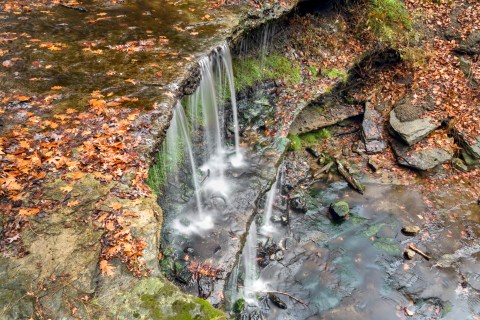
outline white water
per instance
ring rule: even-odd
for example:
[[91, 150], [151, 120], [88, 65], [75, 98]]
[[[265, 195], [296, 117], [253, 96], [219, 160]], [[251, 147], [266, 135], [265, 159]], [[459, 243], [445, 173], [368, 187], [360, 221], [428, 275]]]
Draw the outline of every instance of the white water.
[[249, 305], [256, 305], [258, 302], [255, 296], [257, 292], [265, 290], [265, 284], [259, 277], [259, 273], [257, 261], [257, 227], [255, 221], [253, 221], [248, 234], [245, 245], [243, 250], [242, 259], [244, 270], [244, 274], [243, 297]]
[[185, 114], [184, 109], [179, 101], [176, 108], [174, 112], [174, 117], [179, 119], [177, 121], [179, 126], [180, 132], [182, 136], [189, 158], [190, 165], [192, 173], [192, 177], [194, 192], [197, 208], [198, 213], [201, 215], [203, 211], [202, 208], [200, 189], [196, 172], [197, 168], [193, 152], [191, 140], [190, 135], [188, 128], [187, 119]]
[[[209, 199], [217, 197], [224, 199], [227, 205], [233, 184], [226, 178], [225, 172], [228, 168], [244, 166], [243, 154], [240, 144], [240, 139], [237, 104], [231, 55], [228, 45], [224, 45], [218, 48], [208, 57], [199, 60], [201, 80], [198, 87], [193, 94], [184, 99], [185, 104], [188, 108], [186, 115], [181, 103], [177, 105], [172, 122], [162, 149], [163, 158], [169, 161], [163, 165], [164, 175], [171, 179], [175, 179], [175, 185], [182, 185], [179, 173], [183, 164], [188, 162], [183, 155], [188, 156], [192, 174], [192, 180], [196, 207], [193, 211], [191, 206], [186, 206], [176, 214], [177, 218], [173, 223], [179, 232], [187, 234], [197, 233], [202, 234], [208, 229], [214, 228], [215, 217], [220, 212], [209, 204]], [[233, 145], [227, 143], [225, 113], [223, 109], [225, 96], [229, 96], [232, 111]], [[201, 171], [202, 178], [196, 174]]]
[[275, 232], [275, 228], [272, 222], [272, 218], [273, 208], [278, 194], [282, 184], [281, 182], [283, 175], [283, 168], [278, 168], [277, 173], [275, 181], [272, 185], [266, 196], [266, 199], [264, 207], [263, 226], [262, 224], [261, 230], [262, 234], [270, 235]]

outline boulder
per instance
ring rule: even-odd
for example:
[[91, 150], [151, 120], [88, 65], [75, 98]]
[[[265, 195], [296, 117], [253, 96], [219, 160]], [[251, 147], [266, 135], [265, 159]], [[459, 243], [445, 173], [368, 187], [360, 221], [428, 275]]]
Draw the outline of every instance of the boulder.
[[476, 138], [470, 139], [466, 138], [463, 134], [457, 134], [458, 137], [461, 145], [468, 154], [475, 160], [479, 160], [480, 158], [480, 136], [474, 137]]
[[308, 209], [307, 206], [305, 199], [300, 196], [299, 196], [292, 198], [290, 201], [290, 207], [295, 211], [303, 213], [306, 213]]
[[286, 303], [281, 300], [278, 296], [272, 293], [271, 292], [268, 296], [269, 300], [275, 305], [281, 309], [287, 309], [287, 307]]
[[401, 230], [402, 233], [407, 236], [415, 236], [419, 233], [420, 229], [420, 227], [416, 226], [404, 226]]
[[344, 201], [340, 201], [330, 205], [329, 210], [331, 216], [334, 221], [340, 221], [344, 220], [348, 217], [350, 208], [348, 203]]
[[474, 31], [463, 41], [460, 44], [455, 50], [457, 52], [463, 54], [472, 55], [476, 55], [480, 54], [480, 31]]
[[362, 124], [362, 129], [361, 133], [363, 140], [365, 143], [365, 149], [368, 154], [373, 154], [382, 152], [386, 147], [386, 146], [382, 132], [382, 126], [383, 120], [381, 114], [377, 111], [375, 109], [372, 104], [367, 102], [365, 108], [364, 118]]
[[407, 249], [404, 251], [404, 255], [405, 259], [410, 260], [412, 260], [414, 257], [416, 253], [412, 250], [411, 249]]
[[401, 121], [397, 116], [395, 109], [390, 112], [389, 130], [392, 135], [399, 138], [410, 146], [411, 146], [418, 142], [427, 136], [432, 132], [440, 126], [435, 124], [433, 118], [429, 117], [424, 118], [420, 118], [410, 121]]
[[416, 150], [398, 141], [394, 140], [392, 143], [392, 147], [394, 152], [397, 157], [397, 160], [400, 165], [408, 167], [414, 169], [423, 171], [432, 169], [438, 165], [442, 164], [451, 160], [453, 156], [452, 152], [448, 150], [436, 147], [423, 148], [420, 150]]
[[319, 103], [321, 105], [311, 105], [302, 110], [295, 119], [291, 126], [290, 131], [291, 134], [297, 134], [311, 132], [337, 123], [349, 118], [357, 116], [363, 113], [363, 109], [357, 106], [339, 103], [336, 99], [332, 98], [328, 99], [325, 99]]

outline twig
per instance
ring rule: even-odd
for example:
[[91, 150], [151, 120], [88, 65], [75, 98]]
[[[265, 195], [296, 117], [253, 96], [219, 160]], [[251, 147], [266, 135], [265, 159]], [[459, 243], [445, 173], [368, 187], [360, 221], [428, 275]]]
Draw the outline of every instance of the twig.
[[[295, 297], [288, 293], [279, 291], [256, 291], [257, 293], [272, 294], [279, 294], [284, 295], [305, 306], [308, 308], [310, 307], [306, 304], [306, 303], [299, 299]], [[243, 286], [236, 286], [239, 288], [246, 288]]]
[[423, 257], [427, 260], [429, 260], [432, 258], [417, 248], [415, 247], [413, 243], [410, 243], [409, 248], [413, 251], [414, 251]]
[[86, 8], [82, 7], [74, 6], [63, 4], [59, 4], [59, 6], [69, 9], [76, 10], [82, 12], [88, 12], [88, 10]]

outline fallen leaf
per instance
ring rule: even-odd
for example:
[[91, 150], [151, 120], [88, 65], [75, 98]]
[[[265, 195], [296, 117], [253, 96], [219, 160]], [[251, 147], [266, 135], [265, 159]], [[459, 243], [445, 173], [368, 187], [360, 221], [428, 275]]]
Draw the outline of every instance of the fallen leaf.
[[73, 179], [78, 179], [82, 178], [85, 174], [85, 173], [81, 171], [77, 171], [73, 174], [72, 178], [73, 176]]
[[73, 190], [73, 187], [69, 185], [68, 185], [64, 187], [59, 188], [62, 190], [62, 191], [67, 193]]
[[114, 274], [115, 267], [109, 264], [107, 260], [101, 260], [100, 265], [100, 270], [101, 268], [102, 275], [113, 276]]
[[68, 207], [72, 207], [78, 205], [80, 202], [77, 200], [69, 202], [67, 204]]
[[40, 212], [40, 209], [38, 208], [22, 208], [19, 210], [19, 214], [22, 215], [27, 216], [31, 216], [35, 215]]
[[122, 204], [120, 203], [113, 203], [108, 206], [114, 210], [117, 210], [121, 208], [122, 208]]

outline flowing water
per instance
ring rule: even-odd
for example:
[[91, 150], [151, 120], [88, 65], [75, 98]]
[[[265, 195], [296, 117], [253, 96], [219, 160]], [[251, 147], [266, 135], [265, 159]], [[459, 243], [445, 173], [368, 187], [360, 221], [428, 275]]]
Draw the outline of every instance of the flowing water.
[[[215, 304], [222, 303], [224, 294], [230, 308], [243, 299], [245, 306], [240, 312], [248, 319], [405, 319], [412, 315], [414, 319], [473, 319], [470, 315], [480, 313], [480, 244], [474, 240], [480, 235], [478, 206], [465, 205], [458, 199], [442, 198], [447, 205], [459, 201], [453, 208], [471, 215], [461, 221], [448, 220], [452, 208], [444, 209], [442, 222], [432, 226], [421, 219], [427, 207], [421, 195], [408, 187], [374, 184], [368, 185], [364, 196], [355, 193], [343, 182], [323, 181], [301, 190], [301, 195], [307, 204], [307, 213], [297, 212], [289, 207], [287, 190], [287, 166], [275, 167], [280, 156], [269, 158], [266, 152], [254, 152], [253, 144], [242, 151], [240, 147], [240, 129], [230, 53], [227, 46], [223, 46], [200, 62], [202, 80], [196, 92], [183, 101], [187, 111], [178, 103], [161, 152], [164, 162], [166, 185], [161, 200], [165, 221], [162, 234], [164, 254], [162, 269], [167, 276], [181, 284], [186, 291], [200, 296]], [[328, 217], [328, 205], [339, 200], [346, 200], [351, 208], [350, 218], [342, 223], [334, 223]], [[413, 261], [406, 261], [402, 255], [404, 248], [412, 241], [435, 256], [435, 261], [426, 261], [417, 256]], [[191, 262], [203, 268], [217, 268], [223, 271], [217, 278], [192, 277]], [[419, 238], [406, 237], [399, 231], [403, 225], [418, 225], [424, 228]], [[461, 281], [468, 278], [468, 285]], [[258, 201], [264, 195], [265, 202]]]

